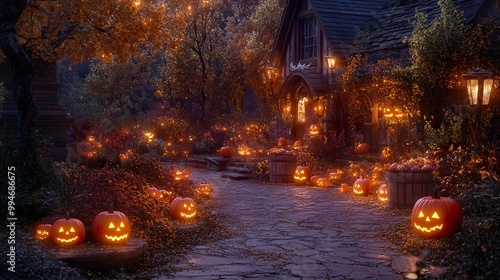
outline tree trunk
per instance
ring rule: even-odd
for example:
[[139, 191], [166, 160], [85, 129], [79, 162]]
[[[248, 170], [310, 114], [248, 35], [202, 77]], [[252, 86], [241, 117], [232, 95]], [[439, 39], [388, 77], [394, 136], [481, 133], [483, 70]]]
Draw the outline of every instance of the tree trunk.
[[24, 141], [27, 129], [33, 126], [36, 113], [36, 110], [32, 95], [31, 88], [34, 72], [34, 65], [28, 54], [24, 51], [19, 42], [15, 26], [21, 14], [26, 6], [26, 0], [22, 1], [16, 0], [4, 0], [0, 2], [0, 46], [12, 66], [13, 91], [14, 99], [16, 103], [18, 112], [18, 121], [17, 136], [20, 141]]

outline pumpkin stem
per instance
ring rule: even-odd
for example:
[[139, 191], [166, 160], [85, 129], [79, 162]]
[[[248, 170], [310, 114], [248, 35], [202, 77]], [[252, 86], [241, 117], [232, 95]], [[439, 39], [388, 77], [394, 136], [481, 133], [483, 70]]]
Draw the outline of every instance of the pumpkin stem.
[[69, 212], [66, 212], [66, 218], [64, 219], [69, 220], [70, 219]]
[[431, 195], [433, 199], [438, 199], [440, 198], [439, 193], [440, 190], [442, 186], [440, 185], [436, 185], [432, 190], [432, 191]]
[[113, 213], [113, 209], [114, 203], [113, 202], [111, 203], [110, 204], [109, 208], [108, 213]]

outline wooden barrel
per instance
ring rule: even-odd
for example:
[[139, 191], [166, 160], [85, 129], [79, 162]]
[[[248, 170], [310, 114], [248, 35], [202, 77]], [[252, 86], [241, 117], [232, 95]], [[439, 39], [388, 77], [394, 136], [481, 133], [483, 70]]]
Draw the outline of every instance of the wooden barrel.
[[386, 174], [386, 178], [388, 189], [388, 205], [393, 208], [412, 208], [415, 202], [422, 197], [431, 195], [432, 190], [434, 183], [432, 171], [406, 172], [392, 172], [388, 171]]
[[271, 154], [269, 159], [270, 177], [270, 182], [277, 183], [289, 183], [294, 182], [293, 177], [295, 169], [297, 166], [297, 159], [295, 155], [291, 154]]

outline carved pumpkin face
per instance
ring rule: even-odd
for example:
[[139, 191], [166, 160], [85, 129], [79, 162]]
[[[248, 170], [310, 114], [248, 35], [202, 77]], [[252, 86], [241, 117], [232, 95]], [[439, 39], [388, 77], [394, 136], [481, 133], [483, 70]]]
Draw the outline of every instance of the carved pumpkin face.
[[367, 196], [370, 190], [371, 183], [369, 179], [360, 178], [355, 181], [353, 185], [353, 194], [363, 196]]
[[324, 187], [328, 187], [329, 185], [329, 178], [324, 177], [317, 179], [317, 186]]
[[80, 220], [68, 217], [64, 219], [60, 219], [55, 221], [52, 226], [50, 235], [53, 242], [54, 243], [61, 246], [72, 246], [77, 245], [83, 242], [85, 238], [86, 233], [85, 228], [83, 224]]
[[329, 177], [330, 181], [335, 182], [340, 182], [342, 179], [343, 174], [342, 171], [336, 171], [338, 172], [333, 172], [329, 173]]
[[148, 191], [147, 189], [149, 195], [156, 198], [159, 196], [159, 189], [155, 187], [148, 187]]
[[94, 219], [92, 225], [92, 236], [95, 241], [104, 244], [108, 244], [112, 245], [117, 244], [125, 244], [130, 237], [131, 229], [130, 223], [126, 215], [119, 211], [114, 211], [111, 209], [108, 211], [104, 211], [99, 213]]
[[453, 233], [461, 228], [462, 220], [462, 214], [460, 205], [454, 200], [448, 197], [438, 197], [439, 187], [433, 189], [432, 196], [426, 196], [419, 199], [414, 205], [412, 210], [411, 219], [414, 231], [421, 236], [428, 238], [432, 238], [437, 239], [445, 237]]
[[379, 201], [384, 203], [388, 201], [388, 189], [386, 184], [382, 184], [377, 190], [376, 192], [377, 194], [377, 198]]
[[50, 235], [51, 230], [52, 226], [51, 224], [40, 224], [36, 226], [35, 231], [35, 237], [40, 240], [44, 240], [48, 238]]
[[294, 180], [295, 182], [300, 184], [304, 184], [310, 181], [311, 176], [311, 172], [309, 167], [300, 165], [301, 166], [297, 166], [294, 172]]
[[174, 219], [187, 221], [192, 220], [196, 216], [197, 210], [196, 205], [193, 199], [191, 198], [176, 197], [172, 202], [170, 206], [170, 213], [171, 215]]
[[309, 134], [312, 135], [319, 135], [321, 132], [321, 126], [317, 124], [311, 124], [309, 128]]
[[170, 201], [171, 198], [173, 193], [171, 192], [173, 191], [168, 191], [163, 189], [158, 191], [158, 198], [162, 200]]
[[213, 189], [211, 185], [210, 185], [204, 181], [196, 188], [197, 193], [203, 196], [210, 196], [212, 192]]

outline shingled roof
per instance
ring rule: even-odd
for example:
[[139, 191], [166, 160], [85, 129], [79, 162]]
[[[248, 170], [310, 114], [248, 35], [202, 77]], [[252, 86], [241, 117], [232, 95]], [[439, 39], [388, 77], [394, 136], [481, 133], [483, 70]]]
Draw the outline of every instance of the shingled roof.
[[[415, 18], [416, 8], [428, 15], [429, 20], [434, 19], [441, 12], [436, 0], [311, 0], [312, 5], [319, 22], [336, 56], [346, 59], [354, 52], [373, 52], [405, 49], [407, 46], [403, 44], [403, 38], [411, 35], [413, 28], [411, 23]], [[277, 62], [277, 56], [283, 55], [289, 39], [290, 34], [301, 0], [289, 0], [287, 3], [273, 53], [273, 62]], [[463, 12], [467, 23], [473, 20], [484, 7], [486, 2], [496, 0], [454, 0], [455, 5]], [[355, 41], [360, 44], [357, 49], [353, 46]]]
[[[429, 21], [435, 19], [441, 12], [436, 0], [421, 0], [417, 1], [402, 0], [389, 2], [387, 7], [378, 11], [371, 19], [361, 33], [359, 33], [356, 39], [361, 44], [358, 49], [352, 51], [361, 52], [372, 52], [398, 50], [408, 48], [403, 42], [403, 37], [409, 37], [412, 35], [413, 27], [411, 23], [415, 18], [415, 14], [417, 9], [427, 15]], [[484, 0], [455, 0], [454, 2], [457, 9], [464, 11], [464, 17], [467, 23], [475, 19], [477, 15], [486, 1]]]

